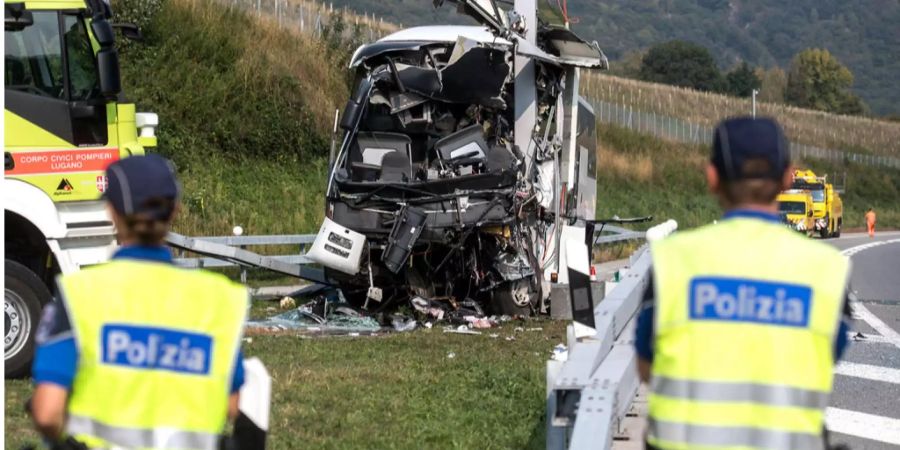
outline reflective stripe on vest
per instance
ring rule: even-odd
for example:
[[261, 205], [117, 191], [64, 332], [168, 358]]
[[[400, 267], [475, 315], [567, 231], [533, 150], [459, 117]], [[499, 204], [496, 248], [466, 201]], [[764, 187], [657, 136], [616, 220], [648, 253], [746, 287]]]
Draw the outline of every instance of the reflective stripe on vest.
[[[821, 434], [798, 433], [751, 427], [717, 426], [701, 425], [662, 421], [657, 420], [649, 423], [649, 432], [651, 436], [655, 436], [655, 444], [664, 448], [689, 448], [693, 446], [724, 447], [748, 447], [778, 450], [823, 450], [823, 440]], [[689, 443], [692, 445], [680, 445], [676, 443]]]
[[69, 416], [67, 422], [67, 429], [70, 434], [93, 436], [114, 445], [129, 448], [178, 449], [210, 449], [218, 447], [219, 433], [205, 433], [161, 427], [153, 428], [131, 428], [108, 425], [90, 418], [81, 416]]
[[654, 393], [668, 397], [714, 402], [737, 402], [758, 403], [776, 406], [791, 406], [795, 407], [819, 409], [827, 407], [829, 403], [829, 393], [825, 392], [798, 388], [794, 387], [753, 383], [720, 382], [677, 379], [661, 376], [653, 377], [651, 385]]
[[226, 421], [231, 380], [248, 306], [247, 289], [222, 276], [202, 271], [190, 271], [162, 263], [127, 260], [116, 260], [60, 277], [59, 284], [64, 304], [68, 312], [78, 350], [78, 365], [69, 400], [67, 432], [94, 449], [110, 447], [216, 449], [216, 436], [223, 432]]
[[[692, 231], [682, 232], [652, 244], [655, 301], [652, 379], [649, 400], [649, 442], [661, 449], [728, 448], [821, 449], [824, 412], [832, 386], [834, 341], [840, 319], [850, 262], [833, 248], [800, 236], [779, 225], [753, 219], [735, 218]], [[798, 263], [798, 255], [816, 264]]]

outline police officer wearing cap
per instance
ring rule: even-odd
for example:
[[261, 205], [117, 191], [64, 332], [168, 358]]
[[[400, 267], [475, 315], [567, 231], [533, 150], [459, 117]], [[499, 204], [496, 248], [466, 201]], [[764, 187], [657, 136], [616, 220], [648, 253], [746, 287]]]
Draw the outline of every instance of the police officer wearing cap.
[[105, 195], [121, 246], [109, 262], [58, 278], [59, 301], [48, 306], [39, 325], [37, 349], [32, 373], [36, 387], [30, 406], [37, 430], [52, 444], [74, 440], [92, 448], [216, 449], [228, 418], [237, 415], [238, 391], [244, 379], [240, 343], [248, 305], [247, 289], [217, 274], [176, 268], [164, 241], [178, 208], [179, 189], [170, 162], [156, 155], [130, 157], [108, 166], [109, 187]]
[[661, 449], [718, 448], [816, 450], [826, 447], [823, 416], [832, 389], [833, 367], [846, 345], [846, 296], [850, 261], [831, 247], [799, 235], [780, 223], [775, 196], [792, 185], [789, 147], [780, 126], [771, 119], [736, 118], [722, 122], [715, 131], [711, 160], [706, 169], [707, 184], [725, 211], [718, 223], [678, 233], [652, 244], [653, 281], [644, 298], [650, 304], [639, 314], [636, 344], [642, 381], [650, 382], [648, 447]]

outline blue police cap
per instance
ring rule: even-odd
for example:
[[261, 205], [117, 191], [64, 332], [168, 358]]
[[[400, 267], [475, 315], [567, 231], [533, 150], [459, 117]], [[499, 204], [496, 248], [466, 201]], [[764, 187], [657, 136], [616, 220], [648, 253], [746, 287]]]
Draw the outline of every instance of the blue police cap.
[[163, 157], [153, 154], [142, 156], [133, 156], [118, 161], [110, 165], [107, 169], [108, 187], [104, 194], [104, 198], [109, 201], [117, 212], [125, 216], [142, 215], [154, 220], [168, 220], [172, 215], [177, 200], [180, 194], [180, 188], [176, 179], [172, 163]]
[[[757, 178], [780, 180], [790, 164], [790, 154], [788, 142], [781, 127], [773, 118], [763, 118], [740, 117], [723, 120], [715, 129], [711, 161], [721, 177], [727, 180], [735, 180]], [[744, 163], [754, 159], [761, 159], [768, 162], [768, 170], [757, 170], [747, 173]]]

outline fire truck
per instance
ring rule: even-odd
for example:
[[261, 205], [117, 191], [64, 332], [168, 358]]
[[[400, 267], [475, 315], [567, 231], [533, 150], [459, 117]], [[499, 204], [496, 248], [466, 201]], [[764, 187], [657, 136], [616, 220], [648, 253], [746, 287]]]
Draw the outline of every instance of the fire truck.
[[42, 307], [51, 300], [55, 287], [54, 276], [106, 261], [116, 243], [113, 225], [100, 198], [108, 184], [103, 171], [112, 162], [131, 155], [143, 154], [146, 148], [156, 146], [155, 128], [159, 120], [153, 113], [136, 113], [134, 104], [126, 100], [121, 91], [118, 54], [115, 44], [115, 28], [121, 29], [126, 37], [139, 37], [139, 31], [132, 25], [112, 24], [110, 6], [101, 0], [31, 0], [24, 2], [9, 2], [5, 1], [5, 47], [4, 176], [2, 192], [5, 224], [5, 372], [7, 377], [24, 375], [29, 371], [34, 349], [34, 338]]

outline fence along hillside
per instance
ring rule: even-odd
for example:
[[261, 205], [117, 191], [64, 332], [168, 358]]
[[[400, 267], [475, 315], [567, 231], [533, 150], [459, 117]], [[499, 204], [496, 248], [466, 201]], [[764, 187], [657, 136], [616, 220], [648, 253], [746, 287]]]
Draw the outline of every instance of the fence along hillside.
[[265, 17], [277, 25], [291, 29], [298, 32], [321, 36], [325, 27], [333, 23], [334, 19], [340, 18], [345, 28], [344, 32], [349, 38], [351, 33], [360, 34], [359, 38], [372, 42], [403, 27], [368, 14], [359, 15], [345, 8], [334, 8], [332, 3], [323, 3], [301, 0], [215, 0], [230, 7], [240, 8], [249, 13], [253, 13], [260, 17]]
[[[686, 122], [709, 127], [726, 117], [751, 114], [752, 100], [688, 89], [621, 78], [594, 72], [584, 74], [581, 87], [584, 95], [594, 100], [629, 106], [638, 111], [673, 117]], [[790, 140], [794, 142], [829, 149], [896, 157], [900, 157], [900, 123], [891, 122], [862, 117], [838, 115], [777, 104], [757, 102], [757, 114], [776, 118], [783, 126]]]
[[[581, 91], [598, 112], [598, 121], [617, 125], [680, 142], [705, 143], [711, 138], [712, 127], [723, 118], [750, 114], [752, 108], [750, 100], [688, 89], [621, 78], [590, 71], [582, 71]], [[840, 162], [847, 161], [874, 166], [900, 168], [900, 124], [860, 117], [836, 115], [777, 104], [757, 102], [757, 114], [774, 117], [783, 125], [794, 150], [801, 157], [825, 159]], [[297, 32], [319, 36], [339, 18], [345, 27], [341, 32], [348, 42], [370, 42], [403, 28], [372, 15], [360, 15], [346, 9], [335, 9], [332, 4], [301, 0], [215, 0], [223, 4], [240, 9], [270, 22]]]

